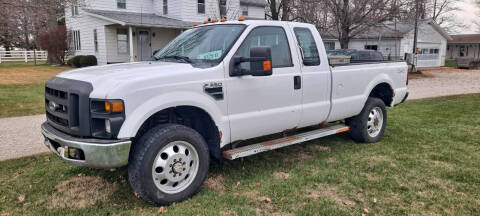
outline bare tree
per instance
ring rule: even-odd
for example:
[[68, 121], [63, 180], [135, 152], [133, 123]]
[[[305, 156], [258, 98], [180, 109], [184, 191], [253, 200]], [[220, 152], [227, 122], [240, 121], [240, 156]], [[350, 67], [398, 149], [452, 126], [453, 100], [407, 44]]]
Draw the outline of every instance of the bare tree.
[[332, 26], [335, 28], [342, 49], [347, 49], [350, 40], [357, 35], [364, 32], [370, 28], [391, 19], [390, 7], [391, 0], [325, 0], [332, 17], [331, 22]]

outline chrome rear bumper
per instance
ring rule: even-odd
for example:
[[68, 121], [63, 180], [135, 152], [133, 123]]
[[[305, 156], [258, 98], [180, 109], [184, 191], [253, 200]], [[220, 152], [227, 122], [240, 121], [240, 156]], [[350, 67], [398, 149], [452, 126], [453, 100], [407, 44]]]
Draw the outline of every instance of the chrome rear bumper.
[[69, 163], [80, 166], [105, 169], [121, 167], [127, 164], [131, 145], [131, 140], [112, 140], [90, 139], [76, 138], [57, 130], [45, 122], [41, 127], [41, 131], [45, 138], [44, 144], [54, 153]]

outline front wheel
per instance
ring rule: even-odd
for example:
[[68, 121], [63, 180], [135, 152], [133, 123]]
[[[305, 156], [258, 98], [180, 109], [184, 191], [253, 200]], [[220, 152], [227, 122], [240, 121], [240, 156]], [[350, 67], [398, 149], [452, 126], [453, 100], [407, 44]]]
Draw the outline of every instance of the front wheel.
[[387, 114], [384, 102], [381, 99], [373, 97], [369, 97], [363, 109], [360, 114], [354, 117], [349, 120], [350, 129], [353, 140], [364, 143], [372, 143], [377, 142], [381, 140], [385, 131], [387, 119]]
[[156, 205], [166, 205], [184, 200], [192, 196], [199, 191], [208, 173], [209, 161], [209, 156], [207, 144], [201, 135], [193, 129], [181, 125], [171, 124], [158, 126], [152, 129], [142, 136], [133, 149], [128, 168], [129, 180], [133, 189], [141, 198], [150, 203]]

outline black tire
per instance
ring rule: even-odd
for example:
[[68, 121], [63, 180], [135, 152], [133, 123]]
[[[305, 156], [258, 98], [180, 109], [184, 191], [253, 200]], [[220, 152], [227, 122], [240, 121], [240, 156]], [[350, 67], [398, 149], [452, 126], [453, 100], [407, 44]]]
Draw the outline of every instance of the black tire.
[[[169, 205], [173, 203], [182, 201], [196, 194], [200, 189], [208, 173], [209, 163], [209, 155], [208, 146], [203, 137], [196, 131], [186, 126], [175, 124], [161, 125], [151, 129], [139, 139], [130, 155], [128, 169], [129, 181], [132, 188], [142, 199], [151, 204], [156, 206], [165, 205]], [[159, 151], [170, 143], [176, 141], [183, 141], [192, 145], [198, 153], [198, 171], [192, 182], [184, 189], [177, 193], [172, 194], [162, 192], [156, 185], [153, 178], [152, 167]]]
[[[350, 131], [352, 139], [357, 142], [366, 143], [372, 143], [379, 142], [382, 138], [385, 131], [387, 120], [387, 114], [384, 102], [381, 99], [373, 97], [369, 97], [365, 105], [360, 114], [356, 116], [351, 118], [348, 122], [350, 126]], [[376, 108], [380, 108], [374, 112], [378, 112], [378, 110], [381, 110], [383, 117], [381, 128], [378, 132], [373, 134], [369, 133], [369, 128], [368, 124], [370, 115], [374, 110]]]

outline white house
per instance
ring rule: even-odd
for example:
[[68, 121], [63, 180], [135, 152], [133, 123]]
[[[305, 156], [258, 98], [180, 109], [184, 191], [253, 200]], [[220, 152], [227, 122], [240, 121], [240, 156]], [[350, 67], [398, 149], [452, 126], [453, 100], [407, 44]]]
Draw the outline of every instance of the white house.
[[[354, 37], [349, 43], [349, 49], [364, 49], [375, 50], [381, 52], [385, 58], [394, 60], [403, 59], [406, 53], [412, 53], [414, 40], [414, 24], [389, 21], [375, 27], [371, 28], [363, 33]], [[444, 66], [446, 57], [447, 47], [447, 42], [452, 39], [443, 28], [431, 20], [424, 20], [419, 23], [417, 45], [418, 50], [417, 61], [417, 67], [435, 67]], [[325, 43], [327, 49], [340, 49], [340, 44], [333, 33], [322, 33]]]
[[96, 55], [99, 64], [103, 64], [150, 60], [154, 51], [162, 48], [170, 41], [186, 29], [193, 27], [194, 23], [201, 23], [205, 20], [211, 18], [219, 19], [223, 17], [230, 19], [237, 19], [241, 16], [251, 19], [265, 19], [264, 10], [266, 4], [264, 0], [76, 0], [65, 10], [66, 14], [65, 18], [67, 27], [71, 34], [72, 48], [74, 55]]

